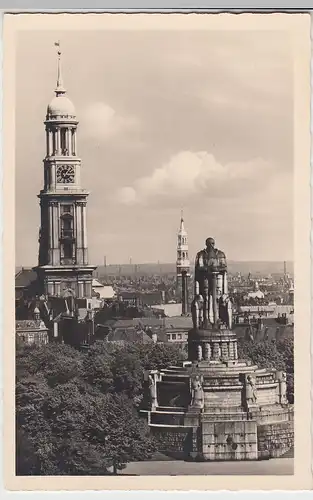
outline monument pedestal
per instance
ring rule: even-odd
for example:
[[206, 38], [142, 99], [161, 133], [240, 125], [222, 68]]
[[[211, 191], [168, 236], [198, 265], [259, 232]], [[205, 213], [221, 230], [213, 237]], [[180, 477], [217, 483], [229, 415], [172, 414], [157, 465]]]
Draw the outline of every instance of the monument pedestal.
[[[293, 446], [293, 406], [279, 403], [278, 382], [275, 370], [266, 370], [237, 360], [227, 361], [213, 361], [199, 361], [188, 366], [172, 366], [159, 372], [160, 385], [158, 389], [159, 405], [156, 412], [150, 411], [150, 429], [157, 437], [162, 435], [162, 451], [173, 453], [173, 442], [177, 450], [186, 460], [253, 460], [280, 456]], [[203, 408], [198, 408], [192, 405], [192, 382], [196, 374], [202, 379]], [[182, 399], [186, 401], [185, 406], [172, 406], [166, 398], [169, 393], [173, 396], [172, 390], [180, 391]], [[255, 390], [256, 402], [247, 401], [252, 395]], [[247, 383], [250, 376], [254, 384], [253, 389]], [[167, 436], [169, 440], [168, 449], [166, 443]]]
[[149, 425], [151, 430], [159, 439], [163, 447], [160, 451], [181, 453], [185, 459], [202, 460], [255, 460], [259, 458], [280, 456], [293, 446], [293, 406], [282, 404], [286, 399], [286, 378], [284, 373], [273, 370], [269, 370], [238, 360], [237, 338], [231, 327], [231, 303], [227, 294], [227, 278], [225, 254], [215, 249], [213, 239], [207, 239], [207, 249], [197, 253], [195, 275], [195, 298], [193, 302], [193, 326], [188, 335], [188, 363], [160, 370], [155, 379], [157, 387], [152, 384], [150, 387], [151, 395], [158, 397], [158, 410], [150, 412]]

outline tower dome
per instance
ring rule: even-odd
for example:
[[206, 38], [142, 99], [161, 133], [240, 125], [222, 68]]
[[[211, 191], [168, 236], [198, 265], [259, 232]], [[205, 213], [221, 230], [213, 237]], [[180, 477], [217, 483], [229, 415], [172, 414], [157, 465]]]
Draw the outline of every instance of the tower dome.
[[75, 108], [71, 100], [67, 96], [60, 94], [54, 97], [50, 103], [47, 108], [47, 119], [66, 118], [76, 118]]

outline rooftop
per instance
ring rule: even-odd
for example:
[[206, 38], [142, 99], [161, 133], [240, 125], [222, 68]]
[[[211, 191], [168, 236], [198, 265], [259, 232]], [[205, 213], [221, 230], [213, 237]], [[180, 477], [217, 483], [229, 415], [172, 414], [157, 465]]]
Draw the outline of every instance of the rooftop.
[[25, 288], [27, 287], [33, 282], [37, 279], [37, 273], [31, 268], [22, 268], [22, 269], [18, 271], [15, 275], [15, 287], [18, 288]]

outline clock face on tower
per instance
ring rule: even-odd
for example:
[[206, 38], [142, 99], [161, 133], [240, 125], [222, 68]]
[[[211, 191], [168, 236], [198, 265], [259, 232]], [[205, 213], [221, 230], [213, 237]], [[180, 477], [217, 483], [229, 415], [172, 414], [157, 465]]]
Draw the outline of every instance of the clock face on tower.
[[57, 179], [57, 183], [74, 183], [75, 178], [75, 174], [74, 167], [71, 165], [62, 165], [57, 168], [57, 172], [56, 175]]

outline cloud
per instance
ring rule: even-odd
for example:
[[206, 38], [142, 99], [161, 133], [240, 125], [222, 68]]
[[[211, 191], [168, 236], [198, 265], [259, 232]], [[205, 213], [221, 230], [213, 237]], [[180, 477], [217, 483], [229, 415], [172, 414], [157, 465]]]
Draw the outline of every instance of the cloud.
[[117, 191], [117, 201], [127, 205], [151, 203], [154, 199], [173, 200], [204, 196], [212, 198], [234, 198], [243, 196], [245, 190], [249, 191], [253, 189], [254, 193], [258, 192], [268, 185], [269, 179], [274, 170], [272, 165], [259, 158], [246, 162], [233, 162], [224, 165], [218, 162], [212, 154], [204, 151], [197, 152], [187, 151], [182, 151], [172, 156], [169, 161], [162, 166], [155, 169], [151, 175], [137, 179], [132, 186], [125, 186]]
[[129, 116], [124, 116], [120, 114], [110, 106], [103, 102], [96, 102], [88, 106], [83, 113], [82, 126], [84, 134], [89, 137], [98, 140], [104, 140], [111, 139], [117, 136], [123, 135], [133, 131], [138, 126], [138, 122], [136, 118]]

